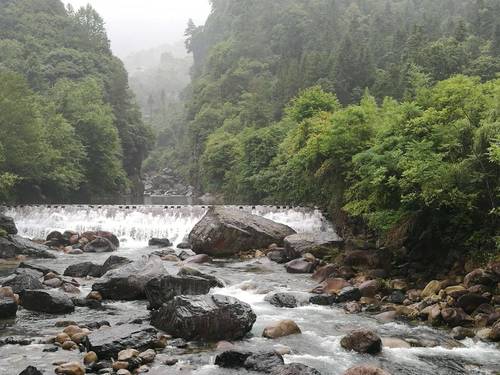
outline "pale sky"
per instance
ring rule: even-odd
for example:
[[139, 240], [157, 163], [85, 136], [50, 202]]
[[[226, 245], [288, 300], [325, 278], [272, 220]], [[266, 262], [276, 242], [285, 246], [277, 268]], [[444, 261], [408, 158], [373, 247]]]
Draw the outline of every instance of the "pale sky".
[[75, 9], [90, 3], [106, 21], [106, 27], [114, 53], [123, 58], [133, 52], [150, 48], [165, 44], [171, 44], [184, 39], [183, 35], [189, 18], [193, 19], [196, 25], [204, 24], [206, 19], [210, 12], [209, 0], [63, 0], [63, 2], [72, 4]]

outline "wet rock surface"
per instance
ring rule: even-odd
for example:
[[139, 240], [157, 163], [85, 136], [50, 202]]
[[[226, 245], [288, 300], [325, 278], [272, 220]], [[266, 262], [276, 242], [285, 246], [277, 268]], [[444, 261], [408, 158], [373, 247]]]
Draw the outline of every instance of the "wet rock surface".
[[17, 235], [8, 235], [4, 237], [0, 236], [0, 259], [7, 259], [14, 258], [18, 256], [24, 256], [28, 257], [35, 258], [51, 259], [56, 257], [50, 250], [50, 248], [44, 245], [39, 244], [30, 240]]
[[203, 295], [208, 293], [212, 287], [211, 281], [201, 277], [185, 275], [167, 275], [160, 278], [156, 278], [149, 281], [145, 287], [145, 293], [148, 300], [150, 308], [155, 309], [172, 300], [175, 296], [188, 295]]
[[155, 348], [157, 339], [157, 329], [147, 325], [124, 324], [117, 326], [97, 330], [87, 335], [84, 344], [87, 350], [95, 352], [98, 358], [103, 359], [108, 359], [116, 357], [120, 351], [127, 349], [145, 350]]
[[220, 256], [228, 256], [233, 255], [241, 251], [254, 249], [265, 248], [273, 243], [282, 244], [285, 237], [296, 232], [289, 227], [255, 215], [239, 210], [220, 207], [211, 207], [201, 221], [196, 224], [189, 235], [189, 241], [193, 250], [197, 253]]
[[343, 246], [343, 241], [335, 232], [314, 232], [312, 233], [299, 233], [289, 236], [284, 239], [284, 245], [287, 250], [298, 257], [306, 253], [310, 253], [316, 256], [324, 255], [334, 248]]
[[35, 311], [56, 314], [64, 314], [73, 312], [75, 308], [73, 303], [69, 297], [63, 292], [55, 290], [24, 290], [21, 296], [21, 304], [25, 309]]
[[153, 312], [151, 321], [152, 325], [167, 332], [175, 337], [182, 338], [188, 340], [200, 339], [210, 341], [240, 339], [244, 337], [251, 329], [257, 317], [249, 305], [234, 298], [220, 295], [212, 295], [210, 296], [180, 296], [176, 297], [157, 311]]
[[145, 287], [149, 281], [167, 274], [161, 259], [156, 256], [144, 256], [135, 262], [129, 263], [109, 271], [92, 285], [92, 289], [100, 293], [104, 299], [123, 300], [127, 300], [146, 299]]

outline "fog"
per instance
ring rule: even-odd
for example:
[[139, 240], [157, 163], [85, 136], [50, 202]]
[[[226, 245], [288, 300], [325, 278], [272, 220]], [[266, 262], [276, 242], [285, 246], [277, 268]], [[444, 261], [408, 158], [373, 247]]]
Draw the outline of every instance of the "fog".
[[71, 0], [67, 1], [76, 8], [90, 3], [104, 19], [114, 53], [123, 58], [131, 53], [165, 44], [171, 44], [183, 39], [183, 35], [189, 18], [193, 19], [197, 25], [204, 23], [210, 12], [209, 0]]

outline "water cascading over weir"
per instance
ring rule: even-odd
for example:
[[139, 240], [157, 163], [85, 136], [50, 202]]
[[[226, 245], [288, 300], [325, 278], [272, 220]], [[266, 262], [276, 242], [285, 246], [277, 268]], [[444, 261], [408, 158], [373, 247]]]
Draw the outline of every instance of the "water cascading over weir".
[[[32, 206], [22, 206], [4, 207], [4, 213], [14, 218], [20, 235], [35, 239], [44, 239], [50, 231], [57, 230], [61, 231], [70, 230], [81, 232], [93, 230], [105, 230], [116, 234], [123, 242], [126, 247], [147, 245], [148, 240], [152, 238], [168, 238], [175, 244], [182, 242], [193, 227], [206, 213], [208, 206], [156, 206], [152, 205], [120, 206], [59, 205], [34, 205]], [[290, 226], [298, 232], [314, 232], [333, 231], [333, 227], [325, 218], [321, 211], [317, 209], [285, 206], [229, 206], [237, 209], [244, 210]]]

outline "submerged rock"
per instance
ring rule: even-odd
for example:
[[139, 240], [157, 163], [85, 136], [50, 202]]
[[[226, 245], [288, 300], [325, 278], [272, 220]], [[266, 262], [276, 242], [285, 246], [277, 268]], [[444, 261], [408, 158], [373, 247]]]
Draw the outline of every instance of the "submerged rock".
[[345, 336], [341, 340], [341, 345], [344, 349], [351, 350], [361, 353], [378, 354], [382, 349], [382, 342], [380, 337], [374, 332], [370, 330], [361, 329], [352, 332]]
[[157, 330], [150, 326], [146, 325], [124, 324], [109, 328], [101, 329], [94, 331], [87, 335], [84, 344], [85, 348], [89, 351], [94, 351], [99, 359], [107, 359], [116, 358], [119, 352], [126, 349], [135, 349], [141, 351], [149, 349], [154, 349], [157, 341]]
[[145, 293], [148, 300], [150, 308], [155, 309], [172, 300], [175, 296], [186, 295], [203, 295], [208, 293], [212, 287], [212, 283], [208, 280], [204, 278], [193, 276], [179, 276], [167, 275], [160, 278], [156, 278], [149, 281], [145, 287]]
[[248, 304], [231, 297], [218, 295], [208, 296], [178, 296], [157, 311], [153, 312], [151, 321], [152, 325], [167, 332], [175, 337], [191, 340], [199, 339], [208, 341], [235, 340], [243, 338], [251, 329], [256, 319], [256, 315]]
[[121, 300], [129, 300], [146, 299], [145, 288], [146, 284], [151, 280], [168, 274], [160, 258], [156, 256], [144, 256], [136, 261], [115, 269], [109, 271], [105, 274], [92, 285], [92, 289], [100, 293], [104, 299]]
[[25, 309], [39, 312], [43, 312], [55, 314], [62, 314], [74, 312], [75, 307], [70, 298], [63, 292], [56, 290], [25, 290], [21, 296], [21, 304]]
[[208, 211], [205, 215], [195, 226], [189, 235], [189, 241], [192, 246], [192, 250], [199, 254], [202, 253], [214, 256], [230, 256], [246, 250], [266, 248], [273, 243], [282, 244], [285, 237], [295, 233], [294, 230], [287, 226], [259, 216], [248, 213], [242, 210], [231, 209], [222, 207], [210, 207]]

